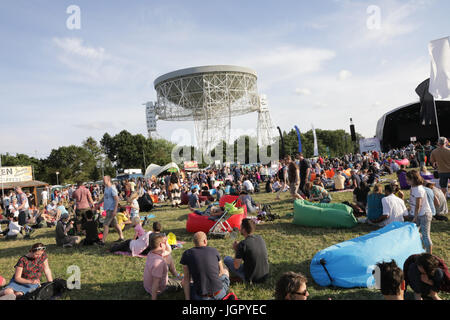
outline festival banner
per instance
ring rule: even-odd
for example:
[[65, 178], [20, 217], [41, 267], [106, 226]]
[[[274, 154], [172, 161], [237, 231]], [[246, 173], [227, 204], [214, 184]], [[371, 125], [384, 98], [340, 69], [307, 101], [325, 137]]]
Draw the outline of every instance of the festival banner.
[[184, 168], [185, 170], [194, 169], [198, 169], [198, 162], [196, 161], [185, 161], [184, 164]]
[[26, 166], [28, 167], [0, 167], [0, 183], [4, 183], [23, 182], [32, 181], [33, 179], [32, 171], [32, 167], [30, 166]]

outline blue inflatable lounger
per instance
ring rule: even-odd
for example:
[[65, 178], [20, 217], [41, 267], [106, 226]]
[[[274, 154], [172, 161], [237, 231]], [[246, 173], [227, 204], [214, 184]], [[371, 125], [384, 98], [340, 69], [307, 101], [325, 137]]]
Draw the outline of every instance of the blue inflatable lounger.
[[388, 262], [395, 260], [400, 269], [408, 257], [414, 254], [419, 254], [425, 252], [422, 245], [420, 234], [416, 225], [412, 223], [398, 222], [393, 222], [383, 228], [360, 237], [337, 244], [327, 248], [317, 253], [311, 261], [310, 270], [312, 276], [315, 282], [321, 286], [332, 286], [345, 288], [366, 287], [373, 288], [375, 285], [375, 278], [372, 273], [375, 269], [375, 265], [380, 262]]

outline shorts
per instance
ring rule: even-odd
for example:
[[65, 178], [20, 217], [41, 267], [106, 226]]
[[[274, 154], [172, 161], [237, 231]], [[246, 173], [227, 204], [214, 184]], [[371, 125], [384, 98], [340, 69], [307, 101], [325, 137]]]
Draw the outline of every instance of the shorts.
[[228, 276], [226, 275], [222, 275], [219, 279], [222, 283], [223, 287], [222, 288], [217, 294], [212, 297], [203, 297], [198, 295], [194, 292], [194, 288], [192, 283], [191, 285], [191, 299], [196, 300], [221, 300], [227, 295], [229, 288], [230, 284], [230, 280]]
[[439, 173], [440, 183], [440, 187], [443, 189], [447, 189], [448, 187], [448, 182], [450, 178], [450, 173]]
[[117, 216], [115, 215], [113, 215], [113, 210], [106, 210], [106, 216], [103, 223], [103, 226], [107, 226], [108, 227], [112, 225], [113, 227], [117, 227], [118, 225]]
[[1, 276], [0, 277], [0, 287], [3, 286], [3, 283], [5, 280], [6, 279]]
[[20, 226], [23, 226], [27, 224], [28, 217], [29, 215], [28, 210], [24, 211], [20, 211], [18, 217], [18, 222]]
[[4, 289], [10, 288], [16, 292], [21, 292], [25, 294], [29, 292], [31, 292], [37, 289], [40, 285], [38, 284], [20, 284], [15, 281], [13, 277], [10, 282]]
[[86, 212], [90, 210], [91, 209], [76, 209], [75, 213], [76, 217], [76, 222], [78, 223], [82, 223], [87, 221], [86, 216]]

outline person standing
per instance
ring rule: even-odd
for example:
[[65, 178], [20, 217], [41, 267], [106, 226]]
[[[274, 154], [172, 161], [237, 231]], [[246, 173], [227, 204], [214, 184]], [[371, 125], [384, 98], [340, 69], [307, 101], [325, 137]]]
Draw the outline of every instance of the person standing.
[[448, 188], [448, 184], [450, 177], [450, 148], [447, 147], [448, 141], [445, 137], [441, 137], [438, 141], [438, 148], [432, 151], [431, 156], [431, 162], [434, 168], [438, 170], [440, 182], [440, 186], [443, 193], [447, 196]]
[[28, 237], [33, 230], [27, 224], [27, 222], [29, 218], [29, 204], [28, 199], [26, 195], [22, 190], [21, 187], [16, 187], [15, 189], [17, 196], [18, 205], [18, 209], [19, 213], [18, 218], [19, 225], [23, 227], [27, 235]]
[[44, 208], [46, 208], [48, 204], [48, 200], [49, 196], [48, 188], [44, 188], [42, 192], [41, 191], [42, 202], [42, 206], [43, 204]]
[[305, 185], [308, 181], [308, 179], [310, 175], [311, 166], [310, 162], [306, 159], [304, 158], [303, 153], [298, 153], [297, 157], [299, 161], [300, 175], [300, 191], [301, 191], [306, 194], [307, 197], [311, 196], [307, 193], [305, 189]]
[[290, 191], [291, 194], [293, 199], [303, 199], [301, 195], [298, 193], [300, 185], [300, 171], [298, 165], [293, 161], [291, 161], [288, 166], [288, 175]]
[[426, 158], [426, 162], [425, 165], [427, 166], [431, 166], [431, 152], [433, 151], [433, 147], [431, 145], [431, 141], [429, 140], [427, 140], [425, 146], [424, 144], [424, 149]]
[[80, 183], [79, 181], [77, 190], [73, 192], [72, 196], [75, 201], [75, 206], [76, 208], [75, 212], [76, 216], [76, 230], [79, 234], [81, 231], [81, 227], [82, 223], [86, 222], [86, 212], [94, 206], [94, 202], [92, 198], [91, 193], [84, 185], [81, 181]]
[[285, 190], [287, 183], [288, 176], [287, 173], [288, 157], [290, 159], [289, 155], [286, 159], [281, 159], [280, 162], [280, 167], [277, 174], [279, 179], [281, 183], [281, 187], [278, 191], [277, 193], [276, 200], [280, 200], [281, 193]]
[[124, 239], [121, 228], [119, 227], [117, 219], [117, 213], [119, 200], [118, 193], [116, 187], [112, 184], [110, 176], [104, 176], [103, 180], [105, 188], [103, 197], [99, 203], [104, 202], [104, 208], [107, 214], [103, 224], [103, 237], [102, 241], [105, 243], [109, 232], [109, 228], [111, 225], [116, 229], [119, 234], [119, 238], [116, 242], [124, 241]]
[[430, 233], [432, 216], [432, 212], [429, 204], [426, 191], [423, 186], [423, 179], [416, 170], [412, 170], [407, 173], [406, 178], [408, 184], [411, 185], [411, 191], [410, 200], [411, 212], [414, 216], [412, 222], [417, 224], [420, 230], [422, 236], [422, 240], [426, 249], [427, 253], [432, 253], [432, 243]]

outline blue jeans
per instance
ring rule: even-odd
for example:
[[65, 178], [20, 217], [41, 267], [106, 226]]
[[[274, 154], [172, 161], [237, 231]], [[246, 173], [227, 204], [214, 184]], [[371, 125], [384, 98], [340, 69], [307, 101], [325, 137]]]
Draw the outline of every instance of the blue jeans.
[[203, 297], [196, 294], [194, 288], [193, 284], [190, 284], [190, 298], [193, 300], [221, 300], [227, 295], [229, 288], [230, 284], [230, 280], [228, 276], [227, 275], [223, 275], [219, 278], [223, 284], [223, 288], [213, 297]]
[[237, 269], [235, 269], [233, 260], [235, 260], [232, 257], [228, 256], [227, 255], [224, 259], [224, 263], [227, 267], [229, 269], [230, 273], [237, 276], [243, 280], [244, 282], [245, 280], [244, 268], [243, 264]]

